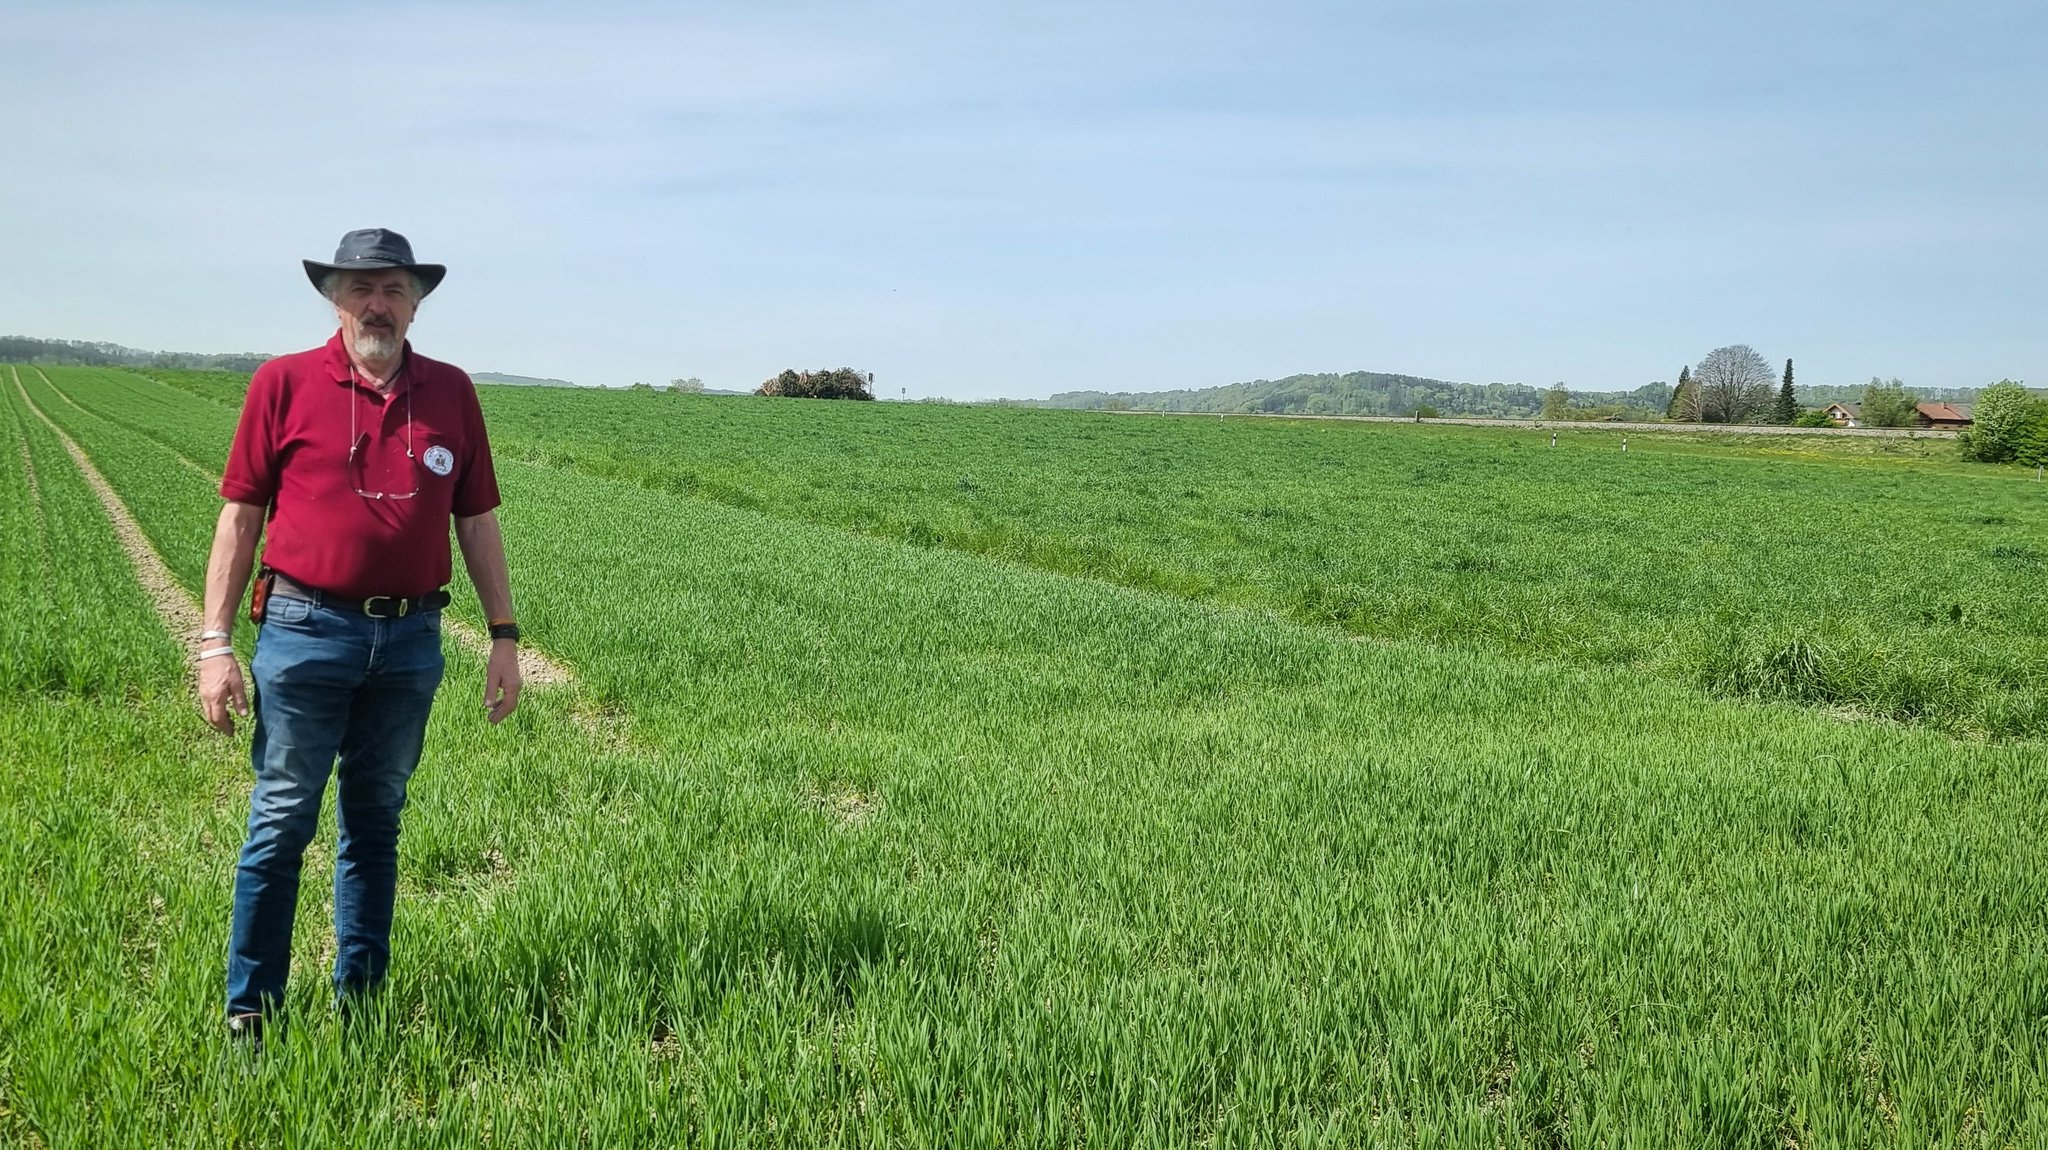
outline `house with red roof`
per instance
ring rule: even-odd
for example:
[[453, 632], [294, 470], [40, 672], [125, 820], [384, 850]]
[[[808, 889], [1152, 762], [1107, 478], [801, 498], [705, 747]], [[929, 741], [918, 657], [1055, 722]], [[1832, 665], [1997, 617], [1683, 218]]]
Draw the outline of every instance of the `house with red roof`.
[[1915, 407], [1918, 424], [1921, 428], [1942, 429], [1960, 429], [1969, 427], [1973, 424], [1972, 406], [1946, 403], [1918, 403]]

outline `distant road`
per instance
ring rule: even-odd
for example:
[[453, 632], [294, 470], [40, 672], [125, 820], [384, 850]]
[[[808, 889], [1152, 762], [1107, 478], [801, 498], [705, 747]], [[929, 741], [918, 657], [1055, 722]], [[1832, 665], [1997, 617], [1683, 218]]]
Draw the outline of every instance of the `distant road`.
[[1205, 418], [1252, 418], [1349, 421], [1409, 424], [1451, 424], [1475, 426], [1567, 430], [1636, 430], [1648, 432], [1700, 432], [1763, 435], [1808, 435], [1858, 437], [1926, 439], [1955, 439], [1958, 431], [1914, 428], [1807, 428], [1773, 425], [1697, 423], [1651, 423], [1600, 421], [1546, 421], [1538, 419], [1495, 419], [1456, 417], [1419, 419], [1411, 417], [1352, 415], [1316, 415], [1277, 413], [1217, 413], [1195, 412], [1103, 411], [1107, 414], [1139, 416], [1166, 415]]

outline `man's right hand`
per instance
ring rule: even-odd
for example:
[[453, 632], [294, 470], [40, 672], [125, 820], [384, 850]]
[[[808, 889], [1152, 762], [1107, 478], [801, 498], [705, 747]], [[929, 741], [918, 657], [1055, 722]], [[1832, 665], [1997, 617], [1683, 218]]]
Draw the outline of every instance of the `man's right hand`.
[[235, 714], [246, 717], [249, 712], [244, 683], [238, 659], [230, 654], [200, 660], [198, 692], [205, 721], [223, 734], [233, 735]]

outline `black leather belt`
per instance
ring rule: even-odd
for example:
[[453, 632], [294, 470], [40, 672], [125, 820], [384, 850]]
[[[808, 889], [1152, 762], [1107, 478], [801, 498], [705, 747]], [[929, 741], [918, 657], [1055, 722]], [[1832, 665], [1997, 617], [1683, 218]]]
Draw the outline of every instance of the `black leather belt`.
[[358, 611], [370, 618], [397, 618], [445, 607], [452, 600], [447, 590], [439, 590], [417, 597], [376, 596], [360, 599], [347, 599], [300, 584], [280, 572], [271, 572], [274, 579], [272, 594], [311, 602], [315, 605], [350, 611]]

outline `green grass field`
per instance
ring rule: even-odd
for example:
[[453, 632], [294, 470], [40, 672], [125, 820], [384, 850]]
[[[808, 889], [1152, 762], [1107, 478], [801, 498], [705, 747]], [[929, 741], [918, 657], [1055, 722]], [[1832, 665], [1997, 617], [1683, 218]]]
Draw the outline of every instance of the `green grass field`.
[[120, 561], [109, 524], [30, 402], [90, 454], [188, 588], [204, 563], [235, 380], [26, 368], [1, 372], [0, 575], [9, 598], [0, 697], [0, 1142], [52, 1145], [629, 1145], [2028, 1146], [2048, 1138], [2048, 823], [2041, 742], [2043, 492], [2009, 474], [1913, 455], [1831, 453], [1829, 446], [1570, 437], [1553, 451], [1531, 433], [490, 389], [515, 586], [529, 638], [577, 672], [494, 730], [479, 717], [480, 665], [457, 646], [406, 821], [394, 979], [379, 1016], [346, 1032], [322, 1009], [325, 890], [305, 886], [290, 1033], [257, 1063], [232, 1058], [217, 1018], [231, 870], [247, 802], [246, 743], [205, 733], [176, 652]]
[[824, 418], [800, 406], [665, 395], [506, 388], [491, 393], [492, 426], [508, 455], [907, 543], [945, 547], [1219, 605], [1250, 607], [1363, 636], [1462, 646], [1643, 671], [1725, 695], [1781, 698], [1987, 737], [2048, 735], [2048, 493], [2013, 473], [1927, 458], [1955, 452], [1951, 443], [1637, 434], [1625, 455], [1614, 431], [1568, 430], [1554, 450], [1545, 431], [1438, 426], [1409, 428], [868, 404]]

